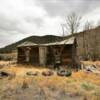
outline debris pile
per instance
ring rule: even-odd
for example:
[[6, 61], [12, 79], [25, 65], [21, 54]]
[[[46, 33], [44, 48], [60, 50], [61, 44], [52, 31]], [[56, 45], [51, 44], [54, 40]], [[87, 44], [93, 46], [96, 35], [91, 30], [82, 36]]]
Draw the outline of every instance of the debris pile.
[[90, 64], [92, 65], [82, 65], [82, 70], [84, 70], [86, 72], [90, 72], [100, 74], [100, 71], [96, 65]]

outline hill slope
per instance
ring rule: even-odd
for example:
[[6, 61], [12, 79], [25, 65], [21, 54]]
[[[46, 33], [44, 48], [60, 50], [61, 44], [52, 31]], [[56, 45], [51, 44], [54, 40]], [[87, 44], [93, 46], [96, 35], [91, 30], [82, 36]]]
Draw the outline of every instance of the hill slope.
[[25, 38], [24, 39], [17, 42], [4, 47], [5, 48], [1, 48], [0, 51], [2, 53], [12, 52], [12, 51], [16, 50], [16, 47], [20, 44], [26, 41], [37, 43], [39, 44], [40, 43], [47, 43], [51, 42], [58, 41], [62, 40], [62, 37], [58, 36], [48, 35], [44, 35], [46, 36], [32, 36]]
[[[90, 49], [95, 46], [95, 49], [96, 47], [99, 52], [100, 50], [100, 26], [98, 27], [97, 28], [88, 30], [81, 32], [71, 35], [70, 35], [64, 38], [68, 38], [74, 36], [76, 37], [78, 45], [77, 51], [79, 54], [77, 55], [84, 55], [84, 52], [82, 51], [87, 51], [87, 49], [90, 51], [92, 50], [89, 50]], [[5, 47], [0, 49], [0, 53], [4, 53], [11, 52], [17, 49], [15, 48], [20, 44], [26, 41], [37, 43], [37, 44], [42, 43], [47, 43], [52, 42], [59, 41], [63, 39], [63, 37], [51, 35], [46, 35], [44, 36], [32, 36], [25, 38], [24, 39], [17, 42], [9, 45]], [[84, 48], [84, 39], [85, 41], [85, 45], [89, 45], [88, 49], [87, 47]], [[94, 43], [92, 44], [97, 44], [95, 45], [91, 45], [92, 41]], [[84, 50], [85, 48], [86, 50]]]

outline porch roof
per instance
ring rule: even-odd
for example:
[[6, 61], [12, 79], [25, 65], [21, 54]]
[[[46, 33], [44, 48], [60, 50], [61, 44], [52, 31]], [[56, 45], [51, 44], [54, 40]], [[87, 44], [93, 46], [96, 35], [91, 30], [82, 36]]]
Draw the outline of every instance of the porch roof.
[[16, 47], [20, 47], [33, 46], [37, 46], [38, 44], [31, 42], [25, 41], [27, 42], [24, 42], [21, 44]]
[[32, 46], [48, 46], [61, 45], [70, 45], [74, 44], [75, 38], [76, 37], [70, 37], [72, 38], [64, 39], [65, 40], [55, 42], [43, 44], [38, 44], [31, 42], [29, 42], [27, 41], [17, 46], [17, 47], [21, 47]]
[[75, 39], [75, 37], [71, 37], [71, 38], [63, 40], [59, 42], [47, 43], [49, 44], [44, 44], [44, 46], [57, 45], [70, 45], [74, 43]]

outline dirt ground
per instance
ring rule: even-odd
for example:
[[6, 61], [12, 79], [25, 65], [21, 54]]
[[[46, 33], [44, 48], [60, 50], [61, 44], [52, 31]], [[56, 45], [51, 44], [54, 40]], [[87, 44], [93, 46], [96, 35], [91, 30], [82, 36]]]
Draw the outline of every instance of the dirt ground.
[[[22, 65], [12, 64], [12, 65], [7, 62], [2, 61], [0, 64], [1, 65], [6, 63], [8, 65], [6, 65], [0, 69], [0, 71], [5, 71], [13, 75], [10, 77], [0, 78], [0, 100], [100, 100], [100, 74], [90, 73], [85, 72], [81, 70], [77, 72], [72, 72], [72, 75], [69, 77], [62, 77], [57, 75], [55, 70], [52, 70], [54, 73], [54, 75], [50, 76], [43, 76], [42, 73], [44, 71], [50, 70], [46, 67], [33, 66], [29, 65]], [[91, 62], [87, 61], [89, 62], [83, 62], [81, 63], [88, 64], [96, 64], [99, 68], [100, 62], [100, 61], [95, 62]], [[31, 71], [32, 72], [38, 72], [38, 75], [36, 76], [30, 76], [25, 73], [29, 72]]]

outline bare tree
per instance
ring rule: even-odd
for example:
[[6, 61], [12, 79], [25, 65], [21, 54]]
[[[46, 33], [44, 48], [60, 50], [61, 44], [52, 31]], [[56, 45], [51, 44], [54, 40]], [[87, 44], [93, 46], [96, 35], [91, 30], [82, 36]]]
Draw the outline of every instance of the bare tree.
[[93, 28], [94, 26], [93, 27], [93, 22], [91, 21], [92, 22], [86, 21], [84, 26], [83, 30], [89, 30]]
[[69, 33], [73, 34], [77, 32], [80, 25], [81, 17], [82, 16], [77, 15], [77, 14], [73, 12], [69, 14], [66, 19], [66, 27]]
[[65, 24], [61, 24], [62, 31], [62, 35], [64, 38], [65, 34]]

